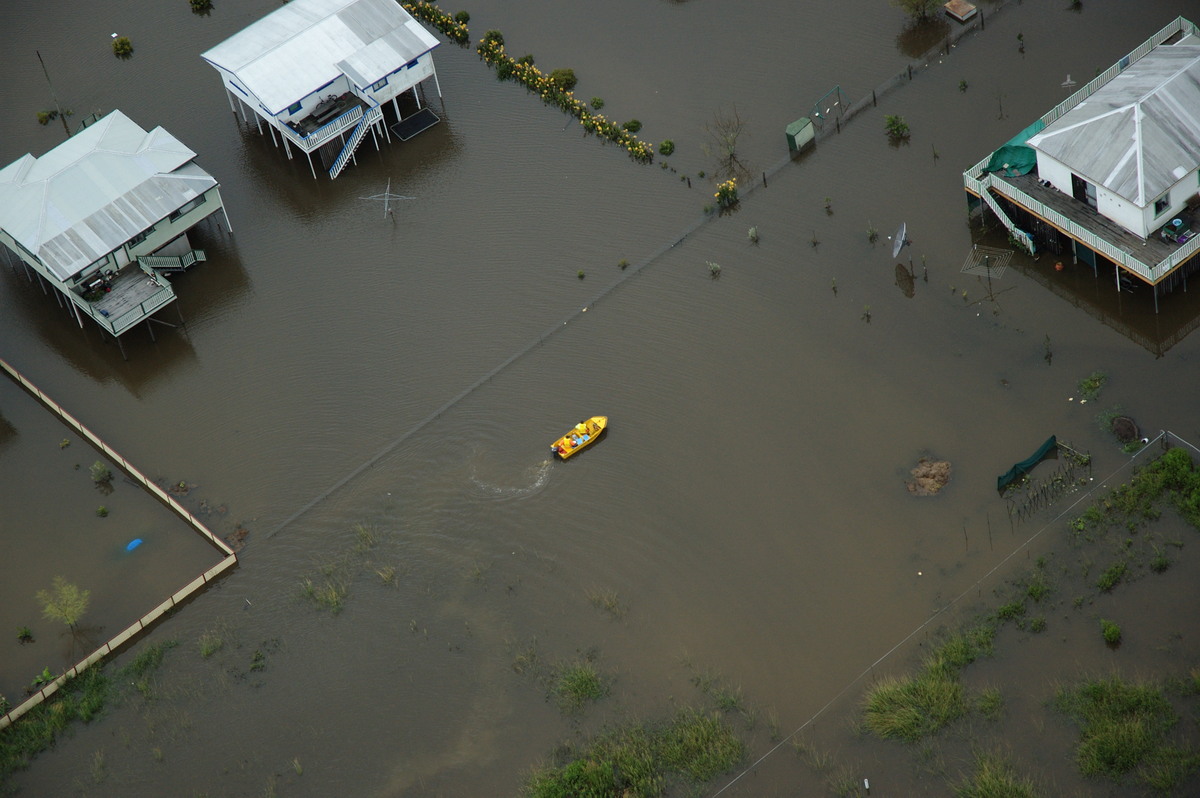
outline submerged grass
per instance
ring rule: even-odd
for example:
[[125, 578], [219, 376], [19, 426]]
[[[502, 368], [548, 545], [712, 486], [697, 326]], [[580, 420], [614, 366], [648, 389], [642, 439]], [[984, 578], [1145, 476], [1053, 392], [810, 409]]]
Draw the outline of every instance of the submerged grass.
[[[149, 678], [161, 664], [166, 652], [177, 645], [176, 641], [169, 640], [144, 647], [129, 664], [115, 671], [114, 677], [109, 675], [110, 669], [103, 665], [95, 665], [64, 684], [51, 698], [35, 707], [10, 726], [0, 731], [0, 785], [14, 772], [27, 768], [36, 755], [53, 746], [57, 738], [75, 721], [87, 723], [100, 716], [111, 702], [120, 698], [117, 685], [129, 682], [145, 696], [149, 691]], [[102, 771], [103, 756], [101, 752], [99, 759]]]
[[974, 773], [955, 786], [954, 795], [958, 798], [1037, 798], [1041, 795], [1031, 779], [1019, 776], [1014, 766], [999, 754], [976, 754]]
[[927, 658], [918, 674], [880, 679], [869, 691], [863, 702], [864, 723], [868, 730], [883, 738], [914, 742], [936, 733], [968, 712], [969, 708], [964, 689], [959, 680], [959, 671], [980, 657], [991, 654], [996, 630], [995, 621], [988, 620], [951, 636]]
[[668, 722], [657, 725], [635, 723], [610, 730], [577, 747], [564, 749], [559, 763], [536, 768], [527, 780], [522, 793], [527, 798], [653, 798], [664, 795], [672, 782], [681, 782], [694, 788], [730, 770], [744, 758], [745, 746], [719, 714], [708, 714], [686, 707]]
[[1129, 682], [1116, 676], [1106, 679], [1087, 679], [1073, 688], [1059, 688], [1053, 706], [1080, 724], [1081, 732], [1076, 751], [1076, 762], [1084, 776], [1103, 776], [1118, 780], [1137, 768], [1173, 760], [1165, 735], [1176, 723], [1178, 718], [1161, 688], [1153, 684]]
[[621, 620], [626, 616], [628, 609], [620, 600], [615, 590], [601, 589], [588, 590], [587, 596], [590, 603], [595, 607], [607, 613], [615, 620]]
[[609, 693], [611, 679], [604, 677], [591, 662], [564, 663], [556, 668], [551, 681], [551, 693], [560, 709], [567, 714], [581, 711], [586, 704], [599, 700]]

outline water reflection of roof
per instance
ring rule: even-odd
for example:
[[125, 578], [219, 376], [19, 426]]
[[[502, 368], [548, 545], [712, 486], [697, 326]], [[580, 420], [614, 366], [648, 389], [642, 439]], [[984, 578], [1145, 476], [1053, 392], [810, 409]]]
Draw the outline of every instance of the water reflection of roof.
[[1143, 208], [1200, 165], [1200, 45], [1191, 42], [1155, 48], [1027, 142], [1030, 146], [1059, 161], [1081, 175]]
[[0, 171], [0, 226], [37, 258], [59, 279], [65, 281], [217, 184], [215, 179], [192, 162], [196, 154], [160, 126], [147, 132], [119, 111], [114, 111], [39, 158], [27, 154]]
[[436, 47], [439, 41], [394, 0], [293, 0], [202, 54], [204, 60], [234, 75], [275, 115], [345, 74], [363, 89]]

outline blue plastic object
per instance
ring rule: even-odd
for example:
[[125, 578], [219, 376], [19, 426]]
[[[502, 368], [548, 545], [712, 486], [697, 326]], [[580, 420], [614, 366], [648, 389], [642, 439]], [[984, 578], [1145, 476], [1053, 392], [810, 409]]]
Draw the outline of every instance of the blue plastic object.
[[132, 551], [138, 547], [143, 543], [143, 540], [139, 538], [131, 540], [126, 547], [126, 551]]

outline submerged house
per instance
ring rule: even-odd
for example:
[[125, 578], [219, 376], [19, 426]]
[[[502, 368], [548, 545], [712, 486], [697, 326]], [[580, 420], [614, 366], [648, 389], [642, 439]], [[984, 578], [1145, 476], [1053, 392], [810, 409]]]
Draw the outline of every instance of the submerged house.
[[[401, 123], [399, 97], [410, 90], [420, 107], [419, 84], [432, 76], [440, 98], [441, 94], [431, 54], [438, 41], [395, 0], [293, 0], [200, 56], [219, 72], [235, 115], [240, 110], [244, 122], [249, 108], [261, 133], [264, 122], [274, 142], [281, 142], [289, 160], [295, 149], [306, 156], [315, 179], [314, 152], [331, 178], [337, 178], [369, 131], [378, 149], [380, 136], [391, 142], [391, 134], [384, 120], [384, 108], [390, 103], [397, 123]], [[398, 135], [407, 138], [439, 120], [428, 109], [422, 109]]]
[[0, 243], [7, 247], [6, 260], [15, 268], [9, 253], [15, 254], [32, 281], [34, 273], [56, 290], [56, 297], [83, 326], [82, 316], [90, 316], [102, 329], [117, 338], [177, 298], [164, 273], [180, 271], [205, 258], [202, 251], [192, 249], [186, 233], [204, 219], [224, 209], [217, 181], [195, 163], [196, 154], [160, 126], [148, 132], [118, 110], [98, 119], [40, 158], [28, 154], [0, 170]]
[[1029, 250], [1047, 249], [1091, 266], [1095, 274], [1111, 269], [1117, 286], [1143, 284], [1153, 287], [1156, 308], [1159, 293], [1179, 286], [1200, 264], [1200, 167], [1200, 29], [1181, 16], [964, 174], [964, 183], [972, 210], [985, 204]]

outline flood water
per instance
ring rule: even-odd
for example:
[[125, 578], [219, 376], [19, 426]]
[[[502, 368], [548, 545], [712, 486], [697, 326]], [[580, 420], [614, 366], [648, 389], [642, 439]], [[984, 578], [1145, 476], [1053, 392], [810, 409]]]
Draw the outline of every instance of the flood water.
[[[82, 329], [23, 275], [0, 268], [0, 353], [144, 471], [198, 484], [188, 500], [226, 506], [213, 531], [251, 530], [239, 568], [148, 636], [181, 641], [159, 672], [160, 701], [124, 707], [64, 740], [13, 781], [23, 795], [219, 795], [509, 795], [555, 746], [621, 717], [659, 717], [700, 697], [688, 680], [698, 672], [722, 674], [789, 731], [809, 718], [938, 608], [988, 575], [1031, 531], [1010, 525], [993, 480], [1052, 434], [1094, 454], [1099, 474], [1125, 459], [1094, 417], [1118, 404], [1144, 427], [1195, 438], [1195, 336], [1161, 345], [1200, 313], [1194, 293], [1169, 297], [1157, 318], [1148, 297], [1107, 295], [1108, 282], [1028, 258], [989, 286], [959, 270], [973, 242], [960, 173], [1063, 98], [1068, 73], [1081, 85], [1175, 17], [1200, 15], [1197, 2], [1087, 0], [1081, 14], [1060, 3], [982, 4], [989, 22], [802, 159], [788, 164], [783, 128], [837, 85], [854, 101], [905, 68], [915, 46], [899, 12], [875, 1], [805, 3], [802, 10], [764, 2], [481, 3], [468, 8], [473, 38], [500, 28], [511, 54], [533, 53], [542, 68], [573, 67], [580, 97], [603, 96], [610, 119], [641, 119], [643, 139], [676, 141], [669, 168], [636, 165], [511, 84], [498, 83], [472, 50], [443, 44], [434, 55], [444, 99], [426, 93], [443, 122], [412, 141], [376, 152], [368, 144], [338, 180], [318, 179], [231, 115], [218, 78], [197, 55], [278, 6], [268, 0], [222, 4], [202, 18], [185, 6], [117, 0], [96, 15], [55, 3], [0, 10], [15, 46], [0, 56], [11, 86], [0, 130], [0, 164], [56, 146], [64, 131], [34, 120], [52, 102], [34, 48], [73, 118], [118, 108], [144, 127], [165, 126], [220, 181], [234, 234], [210, 220], [193, 237], [210, 260], [174, 281], [186, 328], [124, 337], [128, 361], [93, 328]], [[513, 659], [533, 649], [546, 664], [588, 655], [616, 678], [612, 695], [582, 719], [564, 718]], [[712, 191], [705, 125], [733, 107], [746, 123], [740, 154], [769, 183], [744, 194], [736, 213], [703, 222]], [[582, 416], [609, 415], [606, 439], [566, 464], [547, 461], [547, 444]], [[909, 469], [926, 454], [953, 462], [952, 484], [937, 498], [915, 499], [903, 488]], [[32, 501], [0, 516], [10, 558], [42, 524], [66, 525]], [[302, 580], [332, 577], [350, 588], [336, 616], [303, 599]], [[907, 221], [914, 280], [899, 280], [886, 235]], [[1075, 402], [1078, 381], [1099, 368], [1110, 376], [1099, 407]], [[17, 437], [0, 426], [6, 489], [32, 478], [11, 456]], [[787, 768], [724, 794], [789, 794]], [[42, 582], [10, 567], [0, 597], [27, 600]], [[884, 113], [906, 117], [912, 141], [892, 148], [882, 133]], [[17, 430], [30, 402], [7, 386], [0, 414]], [[611, 590], [629, 612], [615, 621], [588, 598]], [[130, 36], [136, 52], [128, 62], [111, 57], [109, 33]], [[203, 631], [218, 632], [227, 644], [205, 659], [195, 642]], [[393, 222], [375, 199], [390, 181], [398, 199]], [[94, 779], [95, 752], [104, 752], [105, 778]], [[97, 566], [97, 594], [114, 576]]]

